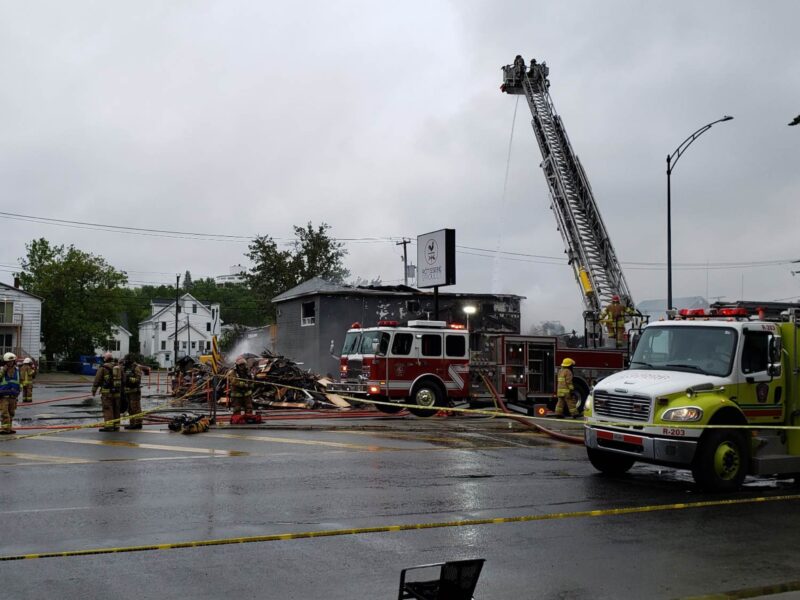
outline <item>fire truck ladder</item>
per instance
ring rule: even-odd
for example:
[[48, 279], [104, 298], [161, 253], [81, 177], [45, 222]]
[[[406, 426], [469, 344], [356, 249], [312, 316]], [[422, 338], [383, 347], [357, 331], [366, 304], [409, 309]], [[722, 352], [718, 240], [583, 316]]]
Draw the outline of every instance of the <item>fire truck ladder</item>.
[[556, 113], [548, 89], [550, 85], [546, 63], [531, 62], [529, 71], [524, 62], [519, 56], [513, 65], [503, 67], [503, 83], [501, 90], [510, 94], [524, 94], [532, 114], [532, 126], [543, 157], [540, 165], [544, 172], [552, 198], [551, 208], [556, 216], [559, 231], [564, 241], [569, 262], [582, 291], [586, 320], [596, 324], [601, 309], [610, 302], [613, 295], [619, 295], [621, 304], [633, 307], [632, 297], [596, 203], [584, 170], [570, 143], [561, 119]]

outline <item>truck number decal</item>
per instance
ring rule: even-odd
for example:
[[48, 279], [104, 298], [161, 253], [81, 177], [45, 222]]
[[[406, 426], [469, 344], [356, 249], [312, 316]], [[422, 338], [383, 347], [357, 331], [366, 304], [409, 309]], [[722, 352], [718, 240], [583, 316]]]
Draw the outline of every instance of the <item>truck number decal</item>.
[[685, 436], [685, 430], [677, 428], [671, 428], [664, 427], [662, 430], [662, 434], [665, 435], [673, 436], [677, 437], [681, 437]]

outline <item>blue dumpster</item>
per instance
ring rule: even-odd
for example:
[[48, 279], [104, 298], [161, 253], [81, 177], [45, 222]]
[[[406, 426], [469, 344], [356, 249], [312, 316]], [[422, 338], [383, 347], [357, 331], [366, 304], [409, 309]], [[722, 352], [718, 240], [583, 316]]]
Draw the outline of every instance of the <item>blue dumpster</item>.
[[95, 376], [99, 365], [102, 364], [102, 357], [98, 356], [80, 355], [79, 358], [81, 365], [81, 370], [80, 372], [82, 375]]

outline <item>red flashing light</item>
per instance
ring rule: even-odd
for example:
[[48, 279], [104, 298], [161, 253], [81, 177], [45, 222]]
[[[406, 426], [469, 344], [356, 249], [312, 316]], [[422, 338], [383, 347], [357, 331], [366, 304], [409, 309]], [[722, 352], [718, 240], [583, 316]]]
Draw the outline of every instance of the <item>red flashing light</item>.
[[351, 324], [350, 329], [361, 329], [361, 325], [359, 322], [355, 322]]
[[453, 323], [449, 325], [451, 329], [463, 330], [465, 329], [465, 325], [457, 323]]
[[394, 320], [381, 320], [376, 324], [380, 327], [397, 327], [399, 324], [399, 322]]
[[748, 316], [747, 310], [741, 307], [739, 308], [723, 308], [719, 310], [719, 315], [727, 317], [744, 317]]
[[681, 309], [678, 314], [683, 317], [700, 317], [707, 316], [704, 309], [701, 308], [697, 309]]

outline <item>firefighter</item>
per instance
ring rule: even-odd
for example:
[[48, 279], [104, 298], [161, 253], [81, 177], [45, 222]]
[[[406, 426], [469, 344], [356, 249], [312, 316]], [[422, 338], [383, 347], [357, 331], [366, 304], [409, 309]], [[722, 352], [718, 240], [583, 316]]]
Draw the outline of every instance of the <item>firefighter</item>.
[[141, 411], [141, 390], [142, 370], [129, 353], [121, 360], [122, 376], [122, 390], [124, 398], [127, 403], [127, 413], [132, 416], [129, 420], [129, 424], [124, 427], [127, 430], [133, 430], [142, 429], [142, 418], [132, 415], [138, 415]]
[[247, 367], [247, 361], [241, 356], [236, 359], [234, 368], [228, 372], [227, 378], [231, 402], [231, 406], [234, 415], [241, 414], [243, 409], [245, 414], [253, 412], [253, 402], [252, 398], [254, 385]]
[[105, 432], [119, 431], [120, 405], [120, 396], [122, 389], [122, 368], [116, 364], [111, 352], [106, 352], [103, 357], [103, 364], [99, 367], [93, 383], [91, 396], [95, 396], [98, 389], [100, 390], [104, 424], [99, 430]]
[[615, 340], [615, 346], [618, 348], [622, 347], [625, 339], [625, 325], [633, 313], [632, 309], [620, 303], [620, 297], [617, 295], [613, 295], [611, 304], [607, 305], [601, 314], [601, 322], [605, 324], [607, 329], [609, 338]]
[[22, 390], [23, 402], [32, 402], [32, 392], [33, 380], [36, 375], [36, 367], [30, 357], [26, 357], [23, 361], [23, 365], [20, 369]]
[[21, 390], [21, 380], [20, 371], [16, 364], [16, 354], [8, 352], [3, 355], [3, 363], [0, 369], [0, 434], [7, 435], [17, 433], [12, 428], [12, 421], [16, 411], [17, 400]]
[[525, 62], [521, 55], [517, 55], [514, 60], [514, 76], [516, 80], [521, 80], [525, 72]]
[[[580, 415], [576, 408], [576, 402], [574, 393], [573, 376], [573, 368], [575, 364], [574, 360], [570, 358], [565, 358], [562, 363], [557, 376], [557, 396], [558, 400], [555, 408], [556, 418], [563, 418], [567, 416], [577, 419]], [[566, 415], [564, 411], [569, 412]]]

